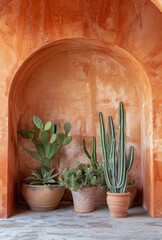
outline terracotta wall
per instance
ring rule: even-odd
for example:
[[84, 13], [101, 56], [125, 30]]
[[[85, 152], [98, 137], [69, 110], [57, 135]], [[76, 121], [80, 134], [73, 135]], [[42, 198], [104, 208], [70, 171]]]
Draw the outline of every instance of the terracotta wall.
[[[110, 57], [102, 53], [93, 51], [88, 49], [85, 51], [79, 49], [67, 52], [51, 57], [37, 67], [27, 81], [23, 88], [19, 101], [19, 129], [32, 128], [32, 119], [34, 115], [41, 116], [44, 121], [52, 120], [61, 122], [70, 121], [72, 125], [72, 129], [71, 133], [73, 137], [72, 143], [62, 151], [60, 158], [61, 162], [61, 169], [72, 165], [76, 165], [78, 161], [83, 162], [88, 161], [83, 151], [82, 142], [84, 137], [89, 143], [89, 148], [91, 148], [91, 139], [94, 134], [97, 138], [98, 142], [98, 158], [101, 162], [101, 155], [100, 146], [98, 112], [102, 111], [105, 116], [105, 120], [107, 123], [107, 116], [112, 115], [115, 119], [116, 126], [117, 124], [118, 103], [121, 99], [125, 104], [127, 111], [127, 132], [128, 144], [134, 144], [136, 152], [136, 159], [132, 178], [136, 181], [138, 186], [142, 188], [141, 176], [140, 155], [141, 142], [140, 137], [141, 133], [140, 128], [140, 107], [138, 94], [134, 83], [136, 80], [127, 69]], [[20, 146], [18, 156], [20, 156], [20, 171], [24, 178], [24, 172], [29, 175], [29, 170], [25, 167], [25, 163], [32, 168], [33, 163], [32, 159], [27, 155]], [[138, 116], [134, 122], [134, 115], [139, 112]], [[35, 165], [38, 162], [38, 161], [34, 161]], [[58, 155], [55, 160], [57, 162]]]
[[[21, 160], [29, 162], [29, 158], [17, 147], [17, 127], [30, 126], [32, 115], [38, 113], [45, 121], [48, 116], [53, 119], [70, 120], [74, 126], [72, 131], [74, 138], [71, 151], [66, 149], [62, 156], [69, 158], [67, 162], [63, 159], [64, 164], [68, 166], [70, 159], [74, 163], [77, 158], [84, 159], [81, 149], [81, 137], [86, 136], [88, 141], [93, 134], [98, 135], [97, 111], [101, 110], [106, 114], [112, 113], [116, 117], [114, 110], [116, 110], [118, 101], [125, 100], [128, 113], [128, 143], [135, 143], [136, 159], [134, 167], [138, 171], [133, 171], [132, 175], [136, 180], [139, 187], [144, 187], [144, 205], [152, 216], [162, 216], [162, 195], [160, 191], [162, 187], [161, 140], [161, 99], [160, 95], [161, 89], [161, 78], [162, 72], [160, 68], [162, 59], [161, 43], [162, 27], [162, 16], [160, 12], [150, 1], [144, 0], [139, 1], [133, 0], [114, 0], [78, 1], [73, 0], [65, 1], [44, 1], [12, 0], [14, 1], [2, 1], [0, 8], [1, 53], [0, 58], [1, 65], [0, 80], [0, 109], [1, 143], [0, 190], [0, 216], [5, 217], [11, 214], [15, 206], [14, 196], [18, 188], [19, 179], [26, 171]], [[77, 40], [67, 43], [64, 39], [60, 44], [55, 41], [68, 38]], [[65, 98], [60, 97], [59, 91], [65, 93]], [[85, 39], [96, 39], [96, 41], [85, 42]], [[69, 48], [70, 44], [75, 45], [75, 49]], [[76, 113], [78, 105], [80, 106], [80, 111]], [[69, 108], [64, 107], [67, 101]], [[90, 48], [94, 43], [94, 48]], [[83, 44], [83, 50], [80, 49]], [[35, 54], [31, 54], [38, 50]]]

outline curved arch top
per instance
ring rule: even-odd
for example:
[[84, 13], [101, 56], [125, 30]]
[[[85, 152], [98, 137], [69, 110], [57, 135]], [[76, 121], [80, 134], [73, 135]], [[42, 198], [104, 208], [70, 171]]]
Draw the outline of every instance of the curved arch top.
[[[153, 200], [148, 193], [152, 191], [153, 187], [153, 178], [154, 176], [150, 174], [150, 169], [154, 168], [153, 167], [152, 158], [152, 148], [150, 148], [152, 140], [152, 93], [150, 83], [146, 73], [140, 63], [136, 60], [134, 56], [127, 51], [121, 48], [114, 44], [109, 43], [94, 39], [77, 38], [67, 39], [63, 39], [46, 45], [36, 51], [30, 55], [20, 67], [14, 77], [11, 86], [9, 94], [9, 143], [8, 154], [9, 158], [12, 162], [11, 166], [16, 165], [16, 151], [15, 147], [18, 143], [17, 142], [17, 128], [19, 120], [17, 113], [17, 109], [20, 108], [21, 102], [20, 97], [23, 90], [30, 77], [35, 70], [41, 65], [47, 62], [50, 58], [54, 58], [67, 53], [77, 53], [81, 52], [87, 54], [93, 54], [111, 57], [113, 59], [120, 65], [129, 72], [133, 79], [130, 83], [130, 92], [132, 85], [132, 89], [135, 88], [137, 93], [140, 100], [141, 122], [141, 156], [143, 167], [144, 174], [143, 183], [144, 189], [147, 189], [144, 193], [144, 205], [151, 211], [153, 207]], [[13, 194], [14, 190], [14, 185], [13, 188], [8, 194]], [[13, 207], [11, 204], [9, 212]], [[148, 192], [148, 188], [152, 189]], [[10, 170], [8, 174], [10, 175]], [[145, 188], [146, 184], [147, 188]]]
[[159, 9], [162, 13], [162, 1], [160, 0], [149, 0]]
[[[52, 56], [71, 51], [85, 51], [100, 52], [110, 56], [125, 67], [131, 72], [133, 71], [137, 78], [143, 90], [143, 94], [139, 96], [141, 97], [149, 95], [152, 95], [151, 90], [151, 86], [148, 78], [141, 64], [136, 60], [134, 56], [124, 49], [114, 44], [112, 44], [95, 39], [73, 38], [68, 38], [66, 39], [59, 40], [46, 45], [45, 45], [30, 55], [24, 62], [17, 71], [13, 78], [9, 93], [9, 98], [12, 99], [13, 95], [13, 88], [15, 88], [15, 84], [19, 84], [19, 89], [21, 89], [21, 84], [25, 82], [36, 67], [41, 63], [45, 61]], [[143, 81], [140, 80], [143, 79]]]
[[[137, 183], [139, 189], [144, 187], [144, 206], [152, 216], [162, 217], [162, 163], [161, 159], [162, 151], [161, 145], [162, 129], [162, 100], [161, 96], [162, 88], [161, 80], [162, 76], [161, 66], [162, 52], [161, 44], [162, 32], [162, 0], [124, 0], [121, 5], [121, 0], [69, 1], [60, 0], [46, 1], [47, 0], [36, 1], [0, 0], [1, 52], [0, 59], [1, 65], [0, 84], [0, 120], [1, 154], [0, 161], [1, 165], [0, 178], [0, 218], [9, 216], [15, 206], [15, 201], [23, 171], [27, 174], [22, 167], [23, 163], [28, 163], [27, 158], [20, 148], [17, 141], [17, 129], [30, 127], [32, 116], [38, 112], [45, 122], [48, 115], [52, 120], [56, 117], [64, 121], [68, 115], [73, 124], [76, 124], [79, 137], [78, 143], [83, 136], [97, 135], [99, 141], [99, 134], [98, 117], [96, 113], [100, 109], [105, 116], [110, 111], [116, 122], [118, 101], [122, 99], [127, 111], [127, 135], [128, 144], [135, 143], [136, 155], [136, 172], [133, 165], [133, 174], [138, 172], [135, 178], [143, 176], [143, 184], [140, 178]], [[78, 112], [79, 100], [82, 113], [77, 115], [71, 112]], [[64, 105], [61, 101], [62, 94], [65, 94]], [[58, 90], [59, 94], [54, 95], [54, 91]], [[85, 117], [88, 116], [88, 125]], [[144, 167], [141, 169], [141, 162]], [[66, 91], [70, 93], [68, 97]], [[70, 102], [70, 107], [66, 109]]]

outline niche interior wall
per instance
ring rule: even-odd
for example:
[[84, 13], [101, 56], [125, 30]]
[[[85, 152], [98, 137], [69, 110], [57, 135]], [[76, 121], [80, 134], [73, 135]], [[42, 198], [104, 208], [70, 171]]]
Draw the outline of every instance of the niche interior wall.
[[120, 100], [124, 101], [127, 109], [127, 134], [128, 144], [134, 144], [136, 152], [134, 170], [131, 176], [137, 183], [139, 189], [143, 190], [143, 205], [152, 216], [162, 216], [162, 189], [161, 138], [162, 132], [161, 125], [162, 117], [160, 92], [162, 87], [161, 78], [162, 72], [160, 67], [162, 60], [161, 38], [162, 32], [162, 16], [160, 9], [159, 1], [143, 0], [139, 1], [131, 0], [78, 1], [71, 0], [67, 1], [27, 1], [2, 1], [0, 7], [1, 52], [0, 59], [1, 64], [0, 81], [0, 135], [1, 141], [0, 170], [0, 217], [9, 217], [18, 204], [21, 179], [29, 172], [24, 167], [24, 163], [34, 167], [38, 164], [26, 155], [18, 145], [17, 134], [17, 129], [31, 126], [33, 114], [40, 115], [43, 120], [54, 119], [62, 121], [70, 121], [72, 125], [73, 142], [70, 147], [63, 150], [60, 156], [62, 160], [62, 168], [71, 164], [75, 164], [76, 160], [86, 161], [81, 146], [82, 138], [85, 136], [90, 146], [91, 135], [96, 135], [99, 143], [99, 129], [97, 113], [102, 110], [105, 116], [112, 113], [117, 123], [117, 107]]

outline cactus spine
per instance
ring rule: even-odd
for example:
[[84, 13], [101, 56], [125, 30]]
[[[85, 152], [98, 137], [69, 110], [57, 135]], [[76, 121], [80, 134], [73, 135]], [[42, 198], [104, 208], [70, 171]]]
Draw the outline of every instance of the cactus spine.
[[118, 193], [123, 193], [127, 191], [127, 177], [128, 173], [132, 166], [134, 158], [134, 148], [132, 145], [130, 148], [128, 157], [127, 158], [126, 149], [126, 133], [125, 129], [126, 125], [126, 120], [124, 106], [123, 102], [119, 102], [118, 122], [119, 132], [118, 143], [118, 147], [117, 145], [115, 133], [115, 129], [113, 119], [110, 115], [108, 118], [109, 132], [109, 134], [106, 134], [105, 126], [102, 112], [99, 112], [100, 130], [101, 143], [102, 157], [103, 162], [104, 172], [105, 179], [107, 186], [111, 192]]

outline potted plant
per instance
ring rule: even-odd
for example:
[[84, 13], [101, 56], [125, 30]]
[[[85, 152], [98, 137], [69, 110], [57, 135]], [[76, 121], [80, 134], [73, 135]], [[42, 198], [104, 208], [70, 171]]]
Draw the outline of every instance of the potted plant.
[[84, 150], [90, 161], [90, 165], [89, 163], [84, 164], [82, 163], [75, 167], [71, 167], [63, 170], [61, 177], [59, 179], [59, 184], [67, 189], [71, 190], [74, 204], [74, 210], [77, 212], [90, 212], [94, 211], [95, 202], [95, 198], [97, 189], [97, 186], [102, 185], [104, 185], [103, 169], [101, 165], [97, 162], [96, 143], [96, 139], [94, 136], [92, 139], [92, 152], [91, 156], [87, 149], [85, 139], [83, 139], [83, 146]]
[[126, 125], [126, 118], [125, 114], [124, 105], [122, 101], [119, 104], [119, 117], [118, 115], [119, 121], [119, 130], [118, 145], [116, 141], [115, 130], [113, 119], [110, 115], [108, 119], [109, 127], [109, 134], [106, 134], [105, 126], [103, 118], [103, 115], [100, 111], [99, 115], [100, 127], [101, 143], [102, 155], [104, 171], [105, 180], [108, 188], [109, 188], [109, 192], [107, 194], [107, 204], [108, 204], [111, 216], [116, 217], [126, 217], [128, 214], [128, 209], [130, 202], [130, 194], [128, 191], [127, 193], [128, 174], [132, 166], [134, 158], [134, 149], [132, 146], [130, 147], [129, 156], [127, 156], [126, 151], [126, 133], [125, 129]]
[[57, 181], [55, 178], [60, 174], [56, 173], [54, 175], [54, 170], [51, 166], [51, 159], [53, 159], [56, 154], [60, 151], [62, 147], [70, 143], [72, 139], [68, 134], [71, 128], [70, 123], [64, 123], [64, 133], [62, 132], [59, 133], [59, 123], [53, 124], [49, 120], [45, 125], [38, 116], [33, 116], [34, 127], [30, 130], [23, 129], [17, 132], [22, 137], [31, 142], [35, 149], [34, 151], [27, 148], [20, 139], [20, 143], [24, 150], [34, 158], [39, 161], [40, 161], [40, 165], [39, 169], [32, 170], [30, 176], [26, 178], [22, 186], [22, 193], [26, 201], [31, 209], [35, 211], [46, 211], [51, 210], [57, 208], [58, 205], [64, 193], [64, 189], [59, 186]]
[[83, 139], [83, 148], [86, 155], [89, 160], [90, 160], [92, 168], [97, 172], [98, 180], [98, 187], [96, 193], [96, 197], [95, 202], [97, 203], [101, 203], [105, 204], [106, 202], [106, 193], [107, 189], [104, 177], [103, 167], [102, 164], [99, 164], [97, 159], [96, 142], [96, 138], [94, 135], [92, 138], [92, 152], [90, 153], [87, 148], [85, 139]]
[[128, 181], [127, 191], [130, 192], [130, 201], [129, 208], [133, 207], [133, 203], [137, 193], [137, 187], [134, 181]]
[[64, 187], [67, 189], [71, 190], [72, 195], [74, 204], [74, 208], [75, 212], [82, 212], [82, 213], [86, 212], [90, 212], [94, 211], [95, 199], [96, 189], [97, 191], [98, 180], [96, 175], [96, 171], [94, 171], [90, 165], [90, 164], [86, 163], [86, 164], [81, 163], [75, 167], [70, 167], [66, 169], [63, 170], [60, 179], [59, 177], [59, 182], [60, 186]]

